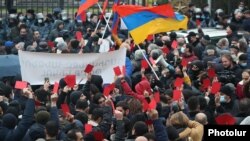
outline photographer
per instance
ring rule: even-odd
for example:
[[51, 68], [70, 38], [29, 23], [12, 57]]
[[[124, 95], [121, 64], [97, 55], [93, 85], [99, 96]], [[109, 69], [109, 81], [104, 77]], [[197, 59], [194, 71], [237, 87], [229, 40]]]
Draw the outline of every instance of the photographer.
[[238, 65], [233, 62], [233, 58], [230, 55], [226, 54], [221, 57], [222, 66], [221, 70], [217, 70], [218, 77], [219, 81], [225, 84], [228, 83], [233, 83], [235, 86], [241, 79], [241, 75], [242, 71]]

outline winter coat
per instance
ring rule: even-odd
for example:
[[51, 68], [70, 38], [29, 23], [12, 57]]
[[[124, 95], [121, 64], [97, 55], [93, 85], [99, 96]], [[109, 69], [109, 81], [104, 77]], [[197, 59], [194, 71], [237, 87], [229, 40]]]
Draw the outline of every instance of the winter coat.
[[4, 126], [0, 127], [0, 140], [3, 141], [16, 141], [18, 139], [22, 139], [25, 135], [30, 126], [32, 125], [34, 112], [35, 110], [35, 101], [32, 99], [28, 99], [30, 100], [27, 100], [25, 108], [24, 113], [21, 120], [16, 127], [17, 128], [11, 129], [10, 129]]

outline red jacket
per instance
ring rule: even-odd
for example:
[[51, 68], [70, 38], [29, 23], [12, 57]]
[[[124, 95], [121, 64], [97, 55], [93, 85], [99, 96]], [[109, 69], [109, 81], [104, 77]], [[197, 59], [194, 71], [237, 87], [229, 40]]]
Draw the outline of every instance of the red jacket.
[[142, 102], [143, 102], [145, 98], [144, 99], [144, 95], [140, 95], [134, 92], [130, 87], [126, 81], [125, 81], [121, 83], [122, 85], [123, 91], [124, 89], [125, 94], [132, 96], [137, 99], [141, 101]]
[[239, 99], [241, 99], [245, 97], [244, 92], [243, 94], [243, 90], [244, 86], [243, 81], [240, 81], [237, 85], [236, 90], [236, 94]]

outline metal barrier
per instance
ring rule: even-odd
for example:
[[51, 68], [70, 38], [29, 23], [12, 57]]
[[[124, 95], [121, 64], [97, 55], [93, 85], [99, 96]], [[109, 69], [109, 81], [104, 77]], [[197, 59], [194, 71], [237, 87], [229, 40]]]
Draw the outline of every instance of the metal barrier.
[[[35, 12], [36, 13], [40, 13], [40, 12], [44, 14], [51, 13], [53, 13], [53, 9], [56, 8], [61, 8], [61, 9], [66, 11], [69, 17], [74, 17], [74, 15], [78, 8], [80, 3], [80, 0], [0, 0], [0, 17], [4, 17], [8, 15], [10, 9], [17, 9], [17, 12], [27, 13], [25, 12], [29, 9], [33, 9]], [[94, 13], [96, 13], [100, 10], [97, 9], [99, 9], [97, 5], [96, 5], [92, 7], [87, 11], [90, 11]], [[107, 9], [110, 10], [113, 4], [113, 0], [109, 0], [109, 4]], [[105, 1], [103, 0], [99, 0], [100, 6]], [[131, 0], [122, 0], [125, 1], [123, 2], [130, 3]]]

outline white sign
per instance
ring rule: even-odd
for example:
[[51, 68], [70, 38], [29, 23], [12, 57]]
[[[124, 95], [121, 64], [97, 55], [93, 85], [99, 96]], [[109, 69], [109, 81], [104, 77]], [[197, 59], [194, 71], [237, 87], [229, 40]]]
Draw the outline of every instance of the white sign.
[[123, 48], [119, 50], [106, 53], [90, 53], [81, 55], [79, 54], [62, 54], [40, 53], [19, 51], [19, 59], [21, 68], [22, 80], [28, 82], [32, 85], [40, 85], [44, 84], [44, 78], [49, 77], [51, 85], [55, 82], [59, 82], [60, 79], [65, 77], [66, 75], [75, 74], [77, 79], [77, 83], [82, 79], [83, 79], [82, 83], [86, 82], [86, 75], [84, 71], [85, 67], [89, 64], [93, 65], [94, 67], [92, 74], [101, 75], [105, 83], [112, 83], [114, 80], [114, 75], [113, 68], [117, 66], [121, 67], [125, 65], [126, 50], [127, 49]]

